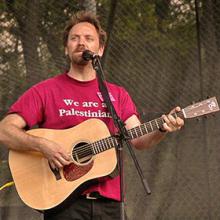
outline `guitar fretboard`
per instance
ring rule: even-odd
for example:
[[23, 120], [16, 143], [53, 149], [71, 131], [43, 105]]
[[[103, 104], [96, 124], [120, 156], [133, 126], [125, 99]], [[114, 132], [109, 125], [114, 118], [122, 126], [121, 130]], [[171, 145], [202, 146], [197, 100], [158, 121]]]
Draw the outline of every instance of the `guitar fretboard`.
[[117, 138], [116, 138], [113, 136], [106, 138], [95, 142], [91, 144], [90, 144], [92, 148], [92, 151], [94, 155], [100, 153], [109, 149], [110, 149], [118, 144], [118, 142]]
[[[164, 122], [163, 118], [161, 117], [142, 124], [141, 125], [128, 130], [128, 133], [129, 139], [134, 139], [136, 138], [152, 132], [161, 128]], [[95, 142], [91, 144], [90, 143], [92, 154], [94, 155], [110, 149], [118, 144], [118, 141], [116, 137], [112, 136]], [[174, 113], [173, 116], [175, 117], [183, 117], [183, 112], [181, 111], [177, 113]]]

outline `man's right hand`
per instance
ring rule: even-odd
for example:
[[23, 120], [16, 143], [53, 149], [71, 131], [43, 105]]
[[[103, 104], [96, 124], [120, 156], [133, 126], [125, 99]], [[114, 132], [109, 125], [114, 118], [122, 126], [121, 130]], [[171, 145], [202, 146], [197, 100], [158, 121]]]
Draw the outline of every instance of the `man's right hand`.
[[53, 169], [57, 168], [59, 169], [66, 165], [71, 164], [71, 158], [67, 151], [56, 143], [47, 139], [30, 135], [24, 129], [27, 125], [25, 120], [19, 115], [14, 113], [15, 114], [10, 114], [5, 117], [0, 123], [0, 142], [7, 146], [10, 149], [22, 151], [22, 150], [27, 151], [27, 150], [32, 151], [37, 151], [42, 153], [48, 160], [50, 164]]
[[64, 167], [65, 165], [69, 165], [72, 161], [70, 156], [66, 150], [62, 148], [63, 147], [54, 142], [46, 139], [43, 139], [40, 149], [40, 150], [46, 158], [47, 158], [52, 169], [59, 169]]

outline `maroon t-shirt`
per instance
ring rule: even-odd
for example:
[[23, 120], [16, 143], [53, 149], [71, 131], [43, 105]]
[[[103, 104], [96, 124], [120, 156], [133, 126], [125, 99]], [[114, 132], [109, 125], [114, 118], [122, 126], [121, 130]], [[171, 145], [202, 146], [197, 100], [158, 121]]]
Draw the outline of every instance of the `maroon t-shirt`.
[[[28, 127], [31, 128], [35, 125], [43, 128], [56, 129], [66, 129], [75, 126], [88, 119], [95, 118], [102, 120], [107, 126], [112, 134], [116, 133], [116, 128], [103, 100], [102, 96], [99, 90], [97, 79], [85, 82], [78, 81], [69, 77], [66, 73], [64, 73], [39, 83], [28, 90], [10, 107], [9, 113], [16, 113], [23, 117], [26, 122]], [[116, 111], [120, 118], [124, 121], [133, 115], [137, 113], [134, 103], [125, 89], [114, 84], [106, 83], [108, 88], [109, 94]], [[86, 192], [98, 191], [102, 195], [109, 198], [120, 200], [120, 189], [119, 178], [118, 176], [114, 178], [106, 177], [101, 178], [98, 184], [91, 187]]]

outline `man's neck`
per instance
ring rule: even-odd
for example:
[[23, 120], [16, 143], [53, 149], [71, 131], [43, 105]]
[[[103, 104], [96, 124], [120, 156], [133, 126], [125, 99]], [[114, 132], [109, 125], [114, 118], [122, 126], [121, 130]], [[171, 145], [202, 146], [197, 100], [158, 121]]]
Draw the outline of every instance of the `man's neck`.
[[70, 77], [80, 81], [89, 81], [95, 78], [96, 77], [96, 73], [92, 66], [93, 65], [84, 65], [86, 66], [80, 65], [71, 65], [69, 72], [67, 73]]

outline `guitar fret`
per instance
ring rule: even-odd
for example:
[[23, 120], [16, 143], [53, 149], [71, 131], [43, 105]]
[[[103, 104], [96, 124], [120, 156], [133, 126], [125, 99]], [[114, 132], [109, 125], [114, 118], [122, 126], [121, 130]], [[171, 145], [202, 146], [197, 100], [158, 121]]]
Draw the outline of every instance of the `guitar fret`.
[[161, 119], [162, 118], [159, 118], [157, 119], [158, 129], [162, 126]]
[[104, 139], [103, 143], [104, 141], [103, 145], [104, 143], [104, 146], [105, 152], [108, 148], [108, 144], [107, 139]]
[[104, 150], [102, 151], [106, 151], [107, 149], [107, 142], [106, 141], [108, 140], [104, 139], [102, 142], [102, 145]]
[[117, 139], [116, 138], [112, 138], [111, 142], [112, 140], [112, 144], [113, 146], [118, 145]]
[[102, 140], [100, 140], [99, 143], [101, 150], [102, 153], [104, 151], [104, 147], [102, 143]]
[[106, 139], [105, 142], [105, 150], [108, 150], [109, 148], [108, 139]]
[[93, 145], [94, 145], [95, 153], [98, 154], [99, 152], [96, 142], [94, 142]]
[[134, 134], [135, 136], [134, 131], [134, 127], [131, 131], [131, 138], [134, 139], [135, 138]]
[[139, 127], [136, 127], [135, 131], [136, 129], [136, 133], [137, 137], [141, 136], [140, 129]]
[[102, 141], [103, 151], [106, 151], [108, 149], [107, 146], [106, 139], [105, 139]]
[[146, 123], [147, 128], [149, 132], [153, 131], [152, 128], [151, 124], [150, 123], [149, 121], [148, 123]]
[[93, 147], [95, 154], [99, 153], [99, 151], [98, 151], [96, 143], [93, 144], [94, 148]]
[[100, 150], [98, 144], [96, 143], [97, 154], [98, 153], [100, 153]]
[[99, 142], [101, 141], [98, 141], [101, 152], [103, 152], [103, 147], [101, 143]]
[[117, 146], [119, 144], [117, 138], [113, 138], [112, 140], [113, 146]]
[[133, 133], [132, 132], [133, 128], [128, 131], [129, 137], [131, 139], [133, 139]]
[[143, 134], [141, 127], [141, 126], [138, 127], [139, 135], [140, 136], [144, 135]]
[[111, 147], [111, 145], [110, 138], [107, 138], [108, 148], [109, 150]]
[[96, 142], [97, 150], [98, 148], [98, 153], [102, 152], [100, 150], [99, 144], [100, 143]]
[[145, 122], [144, 124], [143, 124], [147, 134], [148, 133], [149, 133]]
[[114, 142], [114, 138], [110, 137], [112, 138], [109, 138], [109, 140], [110, 146], [114, 146], [115, 145]]
[[160, 128], [157, 120], [155, 120], [156, 126], [158, 129]]
[[156, 121], [157, 120], [153, 120], [152, 124], [153, 126], [153, 130], [157, 130], [158, 129]]
[[136, 128], [133, 129], [133, 134], [134, 138], [137, 138], [138, 134], [137, 136]]
[[110, 136], [108, 139], [108, 149], [110, 149], [112, 147], [111, 138]]
[[138, 137], [138, 133], [136, 128], [134, 128], [134, 129], [136, 136], [137, 137]]
[[105, 144], [106, 148], [107, 151], [110, 147], [109, 140], [109, 138], [106, 138]]
[[100, 143], [102, 151], [102, 152], [105, 151], [105, 146], [104, 146], [102, 141], [100, 139]]
[[159, 118], [159, 123], [161, 128], [162, 127], [164, 122], [165, 122], [163, 118]]
[[105, 141], [105, 150], [108, 150], [109, 148], [108, 138], [106, 138]]
[[140, 133], [142, 137], [144, 135], [143, 128], [142, 129], [143, 125], [140, 125], [139, 127], [140, 129]]
[[149, 122], [151, 129], [152, 132], [153, 130], [152, 121]]
[[132, 129], [131, 129], [127, 131], [129, 132], [128, 133], [129, 139], [133, 139], [132, 133]]

